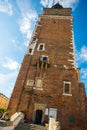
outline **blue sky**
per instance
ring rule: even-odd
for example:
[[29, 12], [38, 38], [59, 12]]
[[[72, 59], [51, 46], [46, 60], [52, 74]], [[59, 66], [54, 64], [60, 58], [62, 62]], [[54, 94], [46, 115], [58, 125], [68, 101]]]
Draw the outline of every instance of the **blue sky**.
[[[38, 17], [38, 14], [42, 14], [42, 8], [45, 7], [51, 7], [57, 0], [11, 0], [0, 0], [0, 92], [4, 94], [8, 97], [10, 97], [11, 94], [16, 80], [19, 69], [23, 59], [24, 55], [26, 51], [27, 46], [31, 37], [33, 29], [34, 29], [35, 23]], [[81, 68], [81, 81], [85, 83], [85, 88], [87, 93], [87, 90], [87, 44], [87, 1], [85, 0], [60, 0], [60, 4], [62, 4], [64, 8], [65, 7], [72, 7], [72, 14], [74, 17], [73, 27], [74, 29], [74, 36], [76, 52], [76, 57], [77, 67]]]

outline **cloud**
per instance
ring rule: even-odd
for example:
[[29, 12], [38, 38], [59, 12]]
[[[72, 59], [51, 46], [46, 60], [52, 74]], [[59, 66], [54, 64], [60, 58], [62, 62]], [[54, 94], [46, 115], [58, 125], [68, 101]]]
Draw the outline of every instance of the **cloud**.
[[4, 58], [1, 64], [1, 66], [10, 70], [17, 70], [19, 67], [19, 63], [17, 61], [7, 57], [5, 58]]
[[54, 2], [54, 0], [41, 0], [40, 3], [42, 6], [50, 8], [50, 6], [51, 8]]
[[16, 36], [14, 39], [13, 38], [9, 44], [15, 49], [13, 50], [15, 50], [19, 52], [19, 51], [23, 51], [24, 50], [24, 46], [21, 44], [21, 47], [20, 44], [21, 42], [19, 40]]
[[[60, 0], [59, 2], [62, 6], [66, 8], [70, 7], [74, 10], [77, 5], [79, 2], [79, 0]], [[40, 3], [42, 6], [50, 8], [51, 7], [56, 3], [59, 1], [57, 0], [41, 0]]]
[[63, 0], [60, 0], [60, 4], [64, 6], [62, 7], [66, 7], [66, 8], [70, 7], [74, 10], [78, 4], [79, 2], [79, 0], [65, 0], [67, 1]]
[[8, 97], [11, 95], [15, 81], [16, 78], [18, 73], [17, 71], [13, 71], [15, 72], [11, 72], [7, 74], [3, 73], [0, 73], [0, 84], [1, 88], [0, 86], [0, 92], [7, 96]]
[[24, 37], [24, 45], [27, 46], [28, 46], [28, 43], [31, 37], [32, 33], [32, 27], [33, 25], [31, 24], [35, 23], [35, 21], [37, 18], [37, 13], [33, 11], [29, 13], [27, 12], [22, 18], [22, 20], [21, 18], [19, 22], [20, 28], [20, 30]]
[[16, 1], [16, 2], [19, 8], [20, 12], [20, 17], [21, 15], [19, 22], [19, 24], [20, 30], [23, 36], [24, 40], [24, 45], [27, 46], [28, 46], [29, 41], [31, 37], [33, 28], [38, 15], [37, 14], [37, 13], [35, 9], [32, 9], [32, 4], [31, 6], [30, 1], [26, 0], [24, 4], [24, 0], [19, 0], [21, 1], [17, 0]]
[[24, 42], [26, 46], [28, 41], [29, 43], [29, 40], [31, 36], [32, 32], [32, 28], [30, 27], [32, 27], [32, 23], [36, 20], [37, 16], [37, 13], [33, 11], [29, 13], [27, 12], [22, 18], [22, 20], [21, 18], [19, 23], [20, 27], [20, 30], [22, 34], [23, 34], [25, 38], [25, 42]]
[[80, 51], [80, 52], [77, 53], [77, 62], [81, 62], [82, 63], [87, 61], [87, 46], [83, 46]]
[[10, 4], [8, 0], [2, 0], [4, 1], [0, 0], [0, 12], [6, 13], [10, 15], [14, 14], [13, 13], [12, 6], [12, 4]]

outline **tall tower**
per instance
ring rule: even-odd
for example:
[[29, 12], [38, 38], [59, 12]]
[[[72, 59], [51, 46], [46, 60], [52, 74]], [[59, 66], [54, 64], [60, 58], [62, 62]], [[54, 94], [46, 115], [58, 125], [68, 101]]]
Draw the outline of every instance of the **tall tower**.
[[84, 118], [86, 113], [85, 104], [85, 99], [86, 97], [84, 88], [84, 84], [80, 82], [79, 75], [79, 69], [76, 68], [75, 61], [75, 53], [74, 55], [75, 50], [74, 46], [73, 29], [72, 25], [73, 23], [73, 18], [71, 15], [71, 8], [64, 8], [58, 3], [51, 8], [45, 8], [43, 11], [43, 15], [39, 15], [39, 17], [35, 27], [35, 29], [32, 36], [21, 66], [15, 85], [9, 104], [8, 109], [8, 111], [11, 115], [17, 111], [21, 111], [25, 113], [27, 118], [31, 121], [37, 124], [40, 124], [44, 122], [48, 122], [49, 118], [49, 117], [53, 117], [57, 120], [61, 122], [62, 129], [63, 128], [67, 128], [71, 126], [71, 124], [74, 128], [77, 124], [78, 125], [80, 126], [81, 122]]

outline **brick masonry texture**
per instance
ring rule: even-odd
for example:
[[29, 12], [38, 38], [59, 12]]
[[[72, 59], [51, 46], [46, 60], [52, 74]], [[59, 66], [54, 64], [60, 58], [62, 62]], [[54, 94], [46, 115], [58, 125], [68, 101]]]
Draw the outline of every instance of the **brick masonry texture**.
[[5, 108], [6, 109], [8, 105], [9, 99], [10, 98], [8, 98], [4, 95], [1, 93], [0, 94], [0, 108]]
[[[14, 88], [9, 104], [8, 109], [8, 111], [11, 115], [17, 111], [22, 111], [26, 114], [26, 118], [30, 119], [29, 120], [34, 122], [35, 120], [36, 109], [38, 110], [39, 107], [35, 108], [35, 103], [44, 104], [45, 104], [45, 108], [56, 108], [57, 110], [57, 119], [61, 124], [62, 130], [79, 130], [82, 128], [86, 130], [86, 126], [85, 124], [87, 113], [86, 96], [84, 86], [84, 84], [79, 81], [78, 76], [79, 78], [78, 73], [76, 68], [74, 64], [75, 61], [74, 54], [73, 35], [72, 30], [72, 16], [70, 16], [71, 9], [44, 9], [44, 15], [38, 17], [41, 19], [38, 21], [38, 25], [36, 30], [35, 32], [36, 36], [35, 36], [38, 40], [33, 55], [25, 54], [24, 59], [19, 72]], [[36, 65], [42, 55], [44, 55], [48, 56], [50, 65], [48, 69], [42, 69]], [[26, 86], [27, 82], [28, 79], [36, 81], [36, 77], [41, 77], [42, 79], [42, 90], [41, 90], [37, 88], [35, 90], [35, 86], [31, 87]], [[66, 81], [71, 82], [71, 95], [63, 95], [63, 81]], [[38, 46], [40, 43], [44, 43], [45, 47], [45, 51], [39, 51], [37, 50]], [[45, 114], [43, 109], [43, 118], [42, 122], [48, 122], [48, 118]], [[74, 118], [74, 122], [70, 122], [70, 116], [73, 115], [75, 119]], [[57, 10], [62, 15], [56, 15]], [[50, 17], [48, 16], [51, 15]]]

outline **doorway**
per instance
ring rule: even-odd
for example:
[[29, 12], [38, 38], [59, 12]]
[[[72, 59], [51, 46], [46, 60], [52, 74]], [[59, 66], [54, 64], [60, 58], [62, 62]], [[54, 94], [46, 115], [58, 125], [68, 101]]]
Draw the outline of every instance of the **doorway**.
[[41, 124], [43, 112], [42, 110], [36, 110], [35, 120], [35, 124]]

